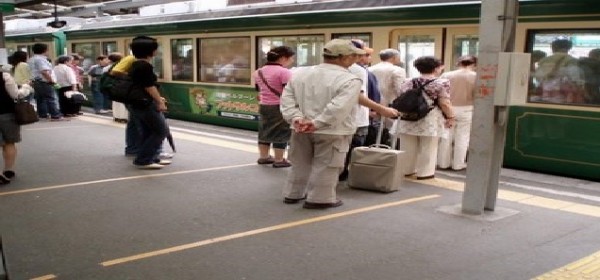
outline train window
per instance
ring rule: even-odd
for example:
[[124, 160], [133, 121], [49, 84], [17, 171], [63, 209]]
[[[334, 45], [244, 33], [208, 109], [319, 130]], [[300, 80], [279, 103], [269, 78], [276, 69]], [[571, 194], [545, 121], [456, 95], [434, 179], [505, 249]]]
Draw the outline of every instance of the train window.
[[152, 58], [152, 62], [151, 62], [154, 67], [155, 74], [157, 75], [158, 79], [162, 79], [164, 78], [163, 67], [163, 51], [162, 44], [160, 40], [158, 40], [158, 49], [155, 56]]
[[335, 33], [333, 34], [332, 35], [332, 39], [345, 39], [349, 40], [356, 39], [363, 40], [361, 41], [365, 42], [366, 46], [371, 46], [372, 37], [372, 33]]
[[250, 78], [251, 74], [250, 65], [250, 52], [251, 46], [250, 41], [250, 37], [233, 37], [231, 38], [205, 38], [199, 39], [199, 81], [204, 82], [231, 83], [238, 84], [250, 84]]
[[104, 55], [108, 55], [111, 53], [117, 52], [117, 42], [112, 41], [110, 42], [103, 42], [102, 45], [102, 50]]
[[86, 73], [90, 67], [96, 63], [96, 58], [101, 54], [100, 43], [96, 42], [89, 43], [72, 43], [72, 52], [84, 57], [80, 65]]
[[[479, 49], [479, 35], [455, 35], [453, 41], [453, 48], [452, 66], [457, 66], [458, 58], [462, 56], [469, 55], [477, 56]], [[448, 70], [451, 68], [447, 68]]]
[[193, 81], [193, 39], [171, 39], [171, 49], [172, 71], [172, 79], [180, 81]]
[[432, 35], [404, 35], [399, 37], [398, 44], [398, 48], [402, 56], [402, 61], [405, 62], [405, 66], [407, 73], [408, 77], [416, 77], [420, 75], [416, 68], [414, 68], [413, 64], [416, 59], [422, 56], [435, 56], [435, 37]]
[[292, 67], [307, 66], [316, 65], [322, 62], [322, 51], [325, 39], [324, 35], [301, 35], [299, 36], [277, 36], [259, 37], [257, 46], [257, 68], [258, 68], [266, 63], [266, 54], [271, 48], [279, 46], [286, 46], [290, 47], [296, 51], [296, 58]]
[[574, 105], [585, 105], [600, 106], [600, 30], [545, 30], [543, 31], [529, 31], [527, 52], [531, 53], [531, 76], [529, 84], [528, 102]]

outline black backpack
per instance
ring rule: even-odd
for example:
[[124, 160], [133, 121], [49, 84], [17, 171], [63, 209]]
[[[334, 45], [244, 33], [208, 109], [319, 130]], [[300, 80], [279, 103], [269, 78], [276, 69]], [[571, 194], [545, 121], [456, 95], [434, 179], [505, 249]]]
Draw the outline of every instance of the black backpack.
[[411, 89], [407, 90], [404, 92], [392, 102], [392, 107], [399, 111], [401, 114], [400, 119], [408, 121], [415, 121], [419, 120], [423, 118], [435, 107], [435, 102], [433, 106], [431, 106], [428, 104], [426, 99], [424, 95], [424, 87], [436, 79], [430, 80], [421, 85], [416, 78], [412, 80], [413, 86]]
[[143, 106], [150, 104], [152, 100], [151, 96], [141, 87], [133, 83], [129, 76], [119, 76], [111, 75], [110, 73], [112, 69], [116, 64], [111, 66], [108, 71], [104, 73], [100, 76], [99, 87], [100, 92], [109, 98], [110, 100], [127, 104]]

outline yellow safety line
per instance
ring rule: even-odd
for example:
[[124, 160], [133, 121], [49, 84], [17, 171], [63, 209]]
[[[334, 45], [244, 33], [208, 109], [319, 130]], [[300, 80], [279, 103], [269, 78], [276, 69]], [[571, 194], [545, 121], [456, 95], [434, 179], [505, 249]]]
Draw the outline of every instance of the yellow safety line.
[[395, 206], [421, 201], [441, 197], [438, 195], [428, 195], [395, 202], [371, 206], [348, 211], [301, 220], [253, 230], [204, 240], [154, 251], [139, 254], [130, 256], [107, 261], [101, 263], [99, 264], [105, 267], [135, 261], [143, 259], [185, 250], [199, 247], [221, 242], [240, 238], [259, 234], [269, 232], [286, 229], [299, 226], [347, 216], [385, 208]]
[[50, 280], [58, 278], [55, 276], [57, 275], [50, 274], [48, 275], [46, 275], [30, 279], [31, 280]]
[[58, 189], [81, 186], [84, 186], [102, 183], [121, 181], [148, 178], [170, 176], [175, 175], [204, 172], [211, 171], [228, 169], [251, 166], [256, 165], [256, 163], [252, 163], [248, 164], [245, 164], [226, 166], [207, 168], [191, 170], [180, 171], [164, 173], [152, 174], [147, 174], [135, 176], [123, 177], [89, 181], [67, 184], [35, 188], [14, 191], [0, 192], [0, 196], [4, 196], [27, 193], [51, 190]]
[[[236, 142], [217, 139], [185, 133], [172, 131], [171, 133], [175, 139], [179, 139], [191, 141], [205, 144], [215, 146], [238, 150], [253, 153], [257, 153], [257, 149], [256, 145], [252, 145], [240, 143]], [[124, 127], [124, 125], [115, 123], [114, 122], [92, 117], [80, 116], [79, 119], [83, 121], [117, 127]]]
[[532, 279], [537, 280], [557, 280], [562, 279], [566, 280], [571, 279], [575, 280], [576, 279], [600, 279], [600, 250], [598, 252], [562, 267], [539, 276]]
[[[504, 190], [498, 190], [498, 199], [506, 200], [547, 209], [553, 209], [577, 214], [600, 218], [600, 207], [596, 206], [583, 204], [560, 200], [547, 198], [528, 194]], [[422, 184], [434, 186], [448, 189], [461, 192], [464, 191], [464, 182], [460, 182], [438, 178], [427, 180], [422, 180], [418, 181], [408, 178], [408, 180]]]

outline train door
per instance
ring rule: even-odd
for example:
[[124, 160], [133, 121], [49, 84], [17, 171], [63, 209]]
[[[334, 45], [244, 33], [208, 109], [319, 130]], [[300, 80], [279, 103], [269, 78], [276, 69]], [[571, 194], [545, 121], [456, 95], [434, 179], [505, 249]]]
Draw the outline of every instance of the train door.
[[444, 64], [446, 65], [445, 70], [448, 71], [455, 70], [457, 63], [459, 57], [466, 55], [472, 55], [477, 56], [479, 49], [479, 32], [477, 28], [473, 27], [457, 27], [455, 28], [447, 28], [446, 33]]
[[403, 65], [407, 72], [407, 77], [415, 77], [420, 75], [413, 65], [414, 60], [422, 56], [431, 56], [442, 57], [442, 52], [443, 28], [420, 28], [418, 29], [397, 29], [393, 31], [391, 41], [392, 47], [398, 49], [401, 53]]

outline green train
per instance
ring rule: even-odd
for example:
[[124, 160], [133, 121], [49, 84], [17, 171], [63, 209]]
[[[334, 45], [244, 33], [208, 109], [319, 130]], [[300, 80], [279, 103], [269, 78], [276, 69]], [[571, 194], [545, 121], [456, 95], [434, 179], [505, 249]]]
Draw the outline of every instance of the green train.
[[[127, 53], [129, 41], [136, 35], [148, 35], [159, 39], [160, 48], [154, 64], [169, 105], [169, 117], [177, 119], [248, 129], [257, 129], [258, 105], [251, 73], [264, 63], [265, 54], [272, 46], [285, 45], [295, 48], [297, 55], [294, 67], [320, 64], [323, 44], [333, 38], [357, 38], [363, 40], [376, 50], [395, 48], [400, 50], [409, 77], [417, 74], [411, 62], [419, 56], [433, 55], [441, 58], [447, 66], [454, 65], [458, 57], [468, 54], [477, 55], [479, 46], [480, 1], [421, 0], [378, 1], [317, 1], [278, 5], [247, 5], [181, 14], [91, 19], [50, 32], [46, 30], [6, 32], [6, 45], [10, 52], [18, 49], [25, 50], [38, 41], [51, 44], [55, 53], [77, 53], [85, 57], [84, 68], [94, 64], [95, 56], [116, 51]], [[527, 97], [510, 107], [504, 162], [506, 167], [600, 181], [600, 107], [598, 81], [600, 73], [587, 69], [580, 71], [580, 86], [585, 89], [584, 98], [577, 101], [546, 98], [538, 94], [540, 86], [532, 79]], [[553, 40], [565, 38], [574, 44], [568, 54], [577, 60], [598, 63], [591, 53], [600, 47], [600, 7], [595, 0], [533, 0], [519, 2], [519, 12], [514, 51], [550, 55]], [[532, 78], [537, 63], [532, 61]]]

